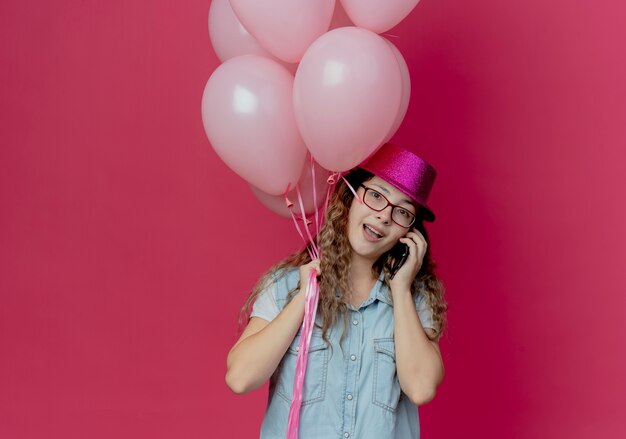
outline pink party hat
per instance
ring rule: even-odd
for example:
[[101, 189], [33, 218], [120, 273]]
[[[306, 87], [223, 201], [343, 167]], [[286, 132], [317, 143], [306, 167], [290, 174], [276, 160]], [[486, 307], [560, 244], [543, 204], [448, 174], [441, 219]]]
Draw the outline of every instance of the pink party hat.
[[411, 152], [391, 143], [385, 143], [371, 156], [358, 166], [370, 172], [391, 184], [408, 196], [426, 210], [425, 221], [432, 222], [436, 219], [433, 211], [427, 206], [427, 201], [436, 176], [436, 170], [423, 159]]

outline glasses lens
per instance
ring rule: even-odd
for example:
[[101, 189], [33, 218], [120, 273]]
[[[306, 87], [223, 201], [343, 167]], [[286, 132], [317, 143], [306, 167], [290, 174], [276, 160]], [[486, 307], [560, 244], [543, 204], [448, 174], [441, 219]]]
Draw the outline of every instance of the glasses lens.
[[[380, 211], [386, 208], [389, 204], [387, 199], [380, 193], [370, 188], [366, 188], [363, 200], [367, 206], [375, 210]], [[400, 207], [394, 207], [392, 213], [392, 220], [403, 227], [410, 227], [415, 220], [415, 216], [412, 212]]]
[[384, 209], [387, 205], [387, 200], [379, 193], [371, 189], [367, 189], [365, 193], [364, 200], [365, 204], [371, 208], [376, 210], [380, 210]]
[[394, 207], [392, 214], [392, 219], [398, 224], [404, 227], [410, 227], [413, 222], [415, 217], [412, 213], [405, 209], [397, 207]]

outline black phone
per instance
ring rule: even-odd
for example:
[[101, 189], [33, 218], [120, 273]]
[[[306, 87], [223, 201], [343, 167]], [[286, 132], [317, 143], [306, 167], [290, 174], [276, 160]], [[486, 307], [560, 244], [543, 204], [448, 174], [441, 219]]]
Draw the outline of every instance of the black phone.
[[408, 257], [409, 253], [409, 249], [407, 245], [399, 241], [391, 250], [391, 254], [393, 258], [391, 267], [390, 272], [390, 279], [393, 279], [395, 275], [405, 262]]

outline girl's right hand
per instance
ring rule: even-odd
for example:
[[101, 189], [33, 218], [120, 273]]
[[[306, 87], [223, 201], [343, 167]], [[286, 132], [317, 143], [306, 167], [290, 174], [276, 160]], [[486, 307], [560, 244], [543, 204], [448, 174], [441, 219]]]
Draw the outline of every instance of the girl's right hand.
[[300, 283], [301, 287], [307, 285], [310, 273], [312, 269], [316, 269], [318, 279], [320, 275], [320, 259], [315, 259], [307, 264], [300, 266], [299, 271], [300, 269]]

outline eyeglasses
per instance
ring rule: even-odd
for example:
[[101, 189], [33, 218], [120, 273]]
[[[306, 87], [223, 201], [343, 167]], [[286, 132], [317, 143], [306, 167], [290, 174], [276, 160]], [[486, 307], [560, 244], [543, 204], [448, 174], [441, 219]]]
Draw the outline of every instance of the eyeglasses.
[[363, 196], [363, 201], [370, 209], [377, 211], [382, 211], [388, 207], [386, 206], [392, 206], [392, 213], [391, 218], [393, 222], [404, 228], [410, 228], [415, 221], [416, 217], [415, 214], [400, 206], [390, 203], [386, 197], [377, 191], [361, 184], [360, 186], [366, 190]]

